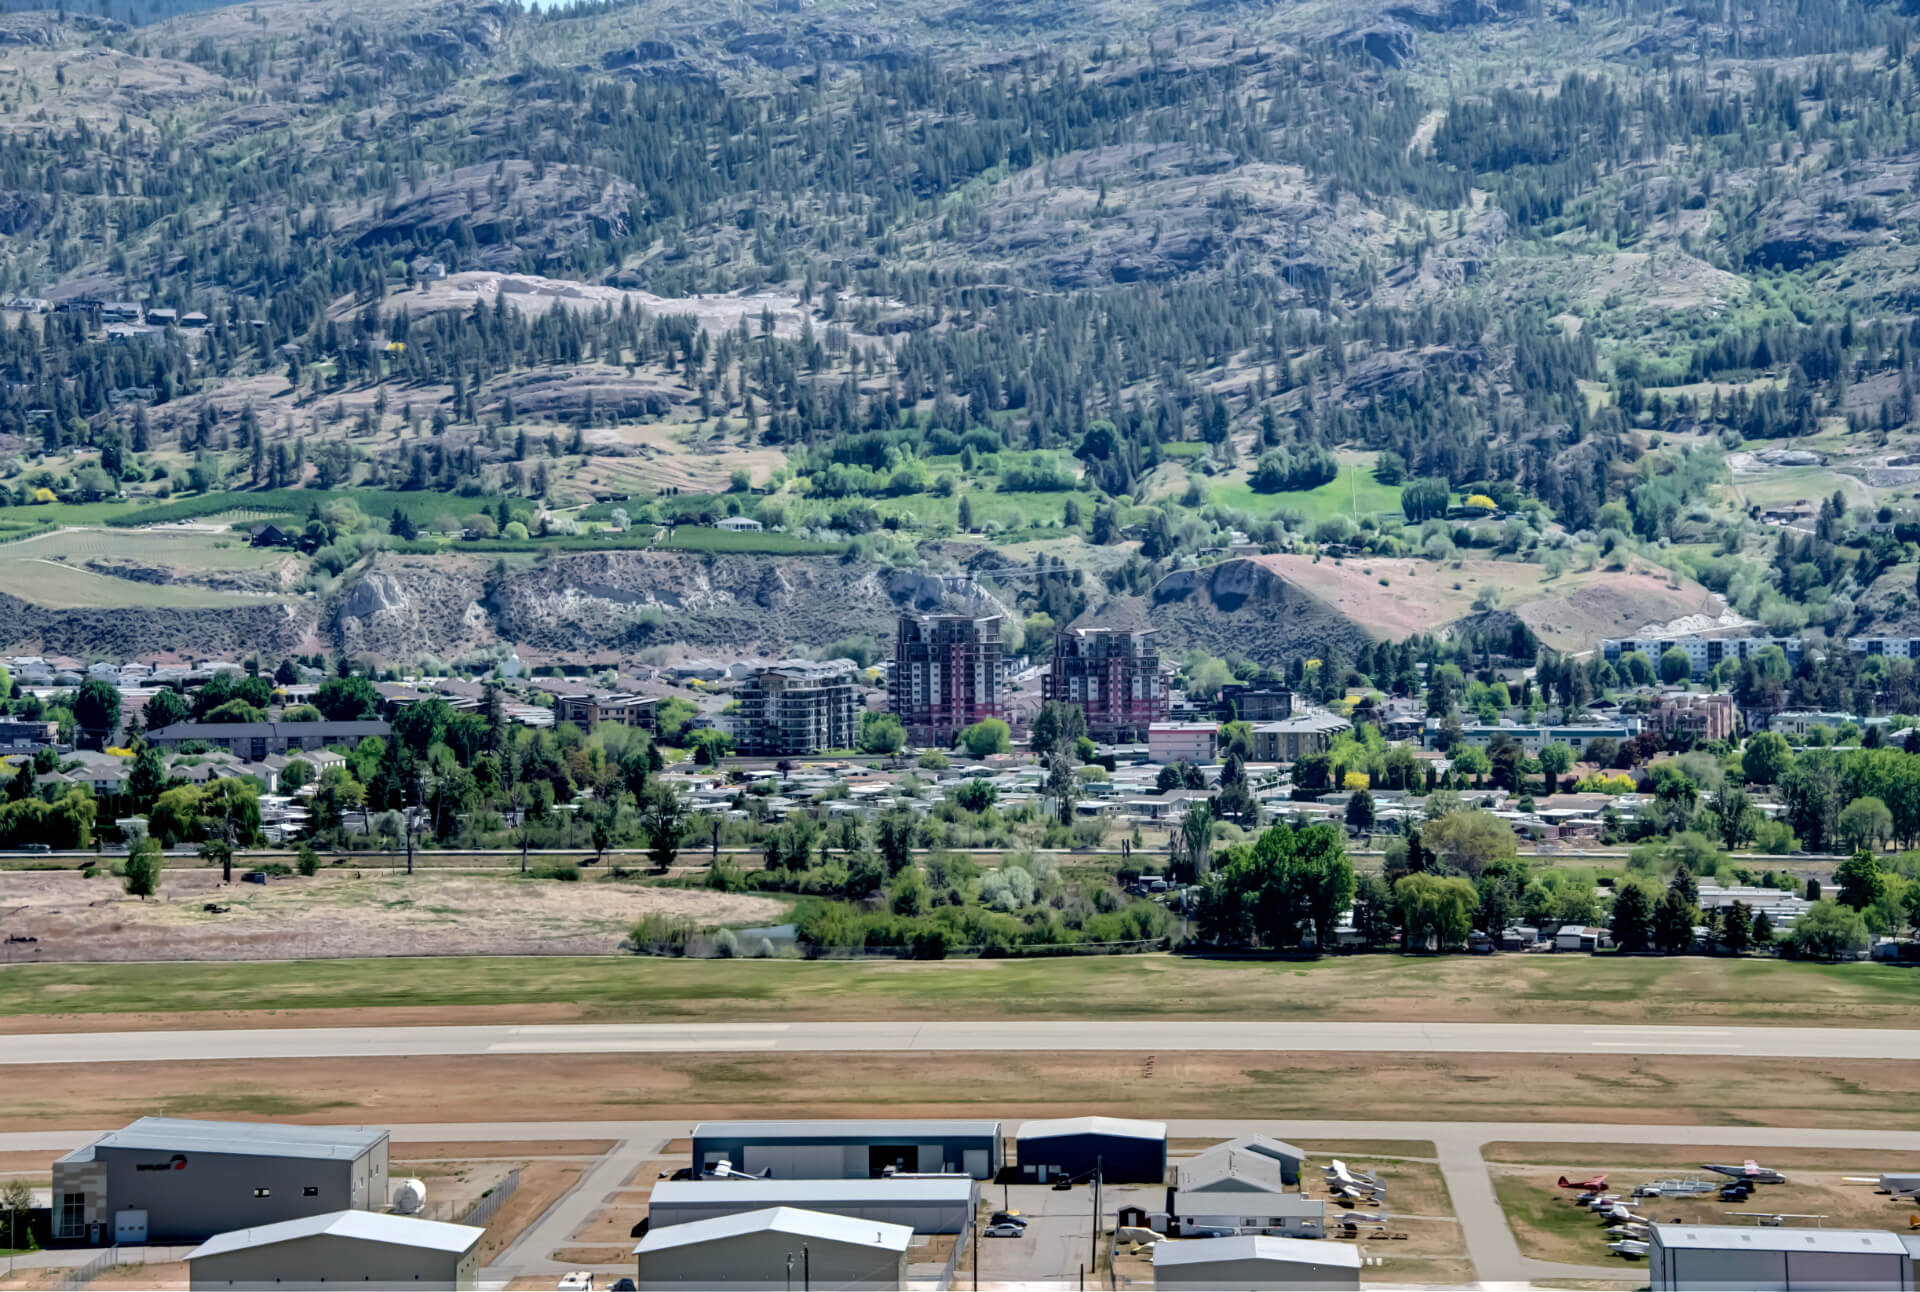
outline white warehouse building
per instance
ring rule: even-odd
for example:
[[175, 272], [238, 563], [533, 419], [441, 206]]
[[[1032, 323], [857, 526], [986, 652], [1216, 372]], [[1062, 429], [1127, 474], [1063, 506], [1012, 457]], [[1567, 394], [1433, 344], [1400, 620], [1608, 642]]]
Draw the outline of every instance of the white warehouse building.
[[[889, 1292], [906, 1287], [907, 1252], [913, 1232], [906, 1227], [781, 1207], [651, 1230], [635, 1248], [638, 1292], [678, 1292], [683, 1289], [710, 1289], [719, 1292], [783, 1292], [795, 1284], [817, 1289]], [[788, 1257], [797, 1258], [789, 1272]]]
[[1255, 1235], [1159, 1242], [1153, 1246], [1154, 1288], [1199, 1292], [1261, 1292], [1298, 1289], [1309, 1292], [1357, 1290], [1360, 1286], [1361, 1260], [1358, 1246], [1338, 1242]]
[[1766, 1289], [1770, 1292], [1847, 1289], [1851, 1292], [1911, 1292], [1913, 1285], [1912, 1261], [1905, 1244], [1891, 1231], [1665, 1224], [1651, 1226], [1648, 1257], [1651, 1292], [1732, 1292], [1736, 1289]]

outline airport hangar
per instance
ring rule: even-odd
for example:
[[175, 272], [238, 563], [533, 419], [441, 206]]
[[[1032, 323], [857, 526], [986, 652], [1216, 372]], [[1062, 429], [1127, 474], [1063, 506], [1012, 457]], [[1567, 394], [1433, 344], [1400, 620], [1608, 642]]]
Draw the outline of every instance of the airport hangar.
[[1901, 1237], [1889, 1231], [1668, 1224], [1651, 1225], [1647, 1258], [1652, 1292], [1689, 1292], [1711, 1289], [1761, 1288], [1790, 1292], [1794, 1289], [1849, 1289], [1853, 1292], [1909, 1292], [1914, 1287], [1913, 1258]]
[[1165, 1123], [1090, 1116], [1027, 1122], [1018, 1130], [1016, 1152], [1021, 1180], [1043, 1183], [1065, 1176], [1075, 1179], [1091, 1178], [1097, 1167], [1105, 1183], [1164, 1183], [1167, 1166], [1167, 1129]]
[[1157, 1242], [1152, 1249], [1154, 1288], [1199, 1292], [1217, 1292], [1222, 1289], [1300, 1289], [1306, 1292], [1360, 1288], [1361, 1259], [1356, 1245], [1260, 1235], [1236, 1236]]
[[980, 1181], [997, 1177], [1004, 1160], [1001, 1125], [998, 1121], [849, 1120], [845, 1121], [762, 1121], [701, 1123], [694, 1128], [691, 1143], [694, 1170], [709, 1171], [722, 1159], [744, 1174], [780, 1179], [874, 1179], [890, 1171], [901, 1174], [964, 1174]]
[[215, 1236], [186, 1256], [191, 1292], [295, 1292], [354, 1284], [379, 1288], [405, 1287], [443, 1292], [468, 1292], [475, 1287], [479, 1241], [485, 1229], [406, 1216], [347, 1210], [244, 1229]]
[[809, 1180], [743, 1179], [663, 1181], [654, 1186], [649, 1200], [648, 1232], [688, 1223], [783, 1207], [902, 1226], [921, 1234], [957, 1234], [967, 1232], [978, 1207], [980, 1183], [966, 1175], [934, 1178], [836, 1179]]
[[639, 1292], [678, 1292], [682, 1289], [721, 1292], [788, 1292], [795, 1286], [874, 1292], [894, 1292], [907, 1286], [907, 1255], [912, 1233], [906, 1227], [780, 1207], [650, 1230], [634, 1249]]
[[230, 1231], [344, 1210], [369, 1210], [386, 1205], [388, 1181], [388, 1133], [361, 1128], [239, 1123], [144, 1117], [56, 1160], [52, 1172], [53, 1235], [58, 1244], [195, 1244]]

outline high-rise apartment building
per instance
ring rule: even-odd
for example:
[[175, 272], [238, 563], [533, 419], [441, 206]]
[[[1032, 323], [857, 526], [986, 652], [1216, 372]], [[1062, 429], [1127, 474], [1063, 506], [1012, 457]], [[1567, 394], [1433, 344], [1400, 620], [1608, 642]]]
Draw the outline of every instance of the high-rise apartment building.
[[766, 756], [805, 756], [832, 749], [852, 749], [858, 734], [861, 693], [854, 664], [846, 660], [825, 661], [787, 660], [758, 670], [735, 692], [740, 708], [735, 740], [742, 753]]
[[984, 719], [1006, 717], [1003, 649], [999, 616], [908, 614], [899, 619], [892, 677], [889, 682], [890, 704], [913, 743], [943, 747], [951, 745], [961, 730]]
[[1084, 711], [1089, 735], [1098, 742], [1135, 742], [1145, 740], [1150, 725], [1168, 720], [1169, 688], [1161, 670], [1153, 629], [1128, 630], [1093, 627], [1064, 630], [1056, 636], [1050, 670], [1044, 681], [1044, 699], [1078, 705]]

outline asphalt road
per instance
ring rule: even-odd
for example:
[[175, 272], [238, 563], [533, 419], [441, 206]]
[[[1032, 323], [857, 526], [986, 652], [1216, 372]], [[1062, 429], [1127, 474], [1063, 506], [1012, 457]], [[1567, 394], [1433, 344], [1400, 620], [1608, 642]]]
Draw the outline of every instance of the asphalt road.
[[1731, 1028], [1457, 1023], [1117, 1021], [765, 1023], [743, 1024], [363, 1027], [27, 1034], [8, 1036], [0, 1047], [0, 1064], [27, 1064], [470, 1055], [629, 1053], [931, 1052], [1085, 1051], [1394, 1052], [1556, 1054], [1591, 1059], [1619, 1054], [1920, 1061], [1920, 1030], [1845, 1028]]

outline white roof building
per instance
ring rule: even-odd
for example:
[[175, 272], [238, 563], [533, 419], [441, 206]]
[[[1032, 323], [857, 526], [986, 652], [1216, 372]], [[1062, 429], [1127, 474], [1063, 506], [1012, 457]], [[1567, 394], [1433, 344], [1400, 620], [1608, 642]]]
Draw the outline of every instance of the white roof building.
[[1261, 1235], [1242, 1235], [1230, 1237], [1158, 1242], [1152, 1247], [1155, 1288], [1192, 1289], [1359, 1289], [1361, 1260], [1357, 1246], [1325, 1240], [1310, 1240]]
[[778, 1207], [651, 1230], [634, 1249], [640, 1292], [664, 1292], [669, 1289], [735, 1289], [741, 1292], [777, 1292], [802, 1273], [796, 1267], [789, 1276], [787, 1260], [804, 1246], [807, 1281], [813, 1286], [869, 1292], [888, 1292], [906, 1286], [907, 1250], [914, 1232], [906, 1226], [784, 1207]]

